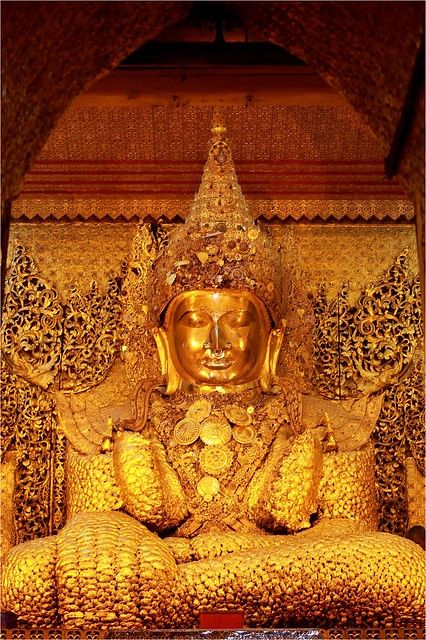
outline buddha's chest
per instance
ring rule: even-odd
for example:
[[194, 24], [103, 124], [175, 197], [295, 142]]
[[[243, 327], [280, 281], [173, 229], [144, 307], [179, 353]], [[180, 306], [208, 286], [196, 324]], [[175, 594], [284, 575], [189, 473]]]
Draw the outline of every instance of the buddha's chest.
[[174, 404], [169, 399], [158, 398], [153, 401], [150, 422], [166, 451], [168, 460], [176, 472], [187, 497], [190, 512], [195, 518], [194, 526], [200, 523], [212, 522], [219, 528], [233, 528], [235, 521], [245, 517], [245, 495], [249, 484], [257, 470], [262, 467], [279, 428], [285, 422], [286, 414], [279, 397], [268, 397], [263, 394], [238, 397], [215, 395], [196, 397], [180, 396]]

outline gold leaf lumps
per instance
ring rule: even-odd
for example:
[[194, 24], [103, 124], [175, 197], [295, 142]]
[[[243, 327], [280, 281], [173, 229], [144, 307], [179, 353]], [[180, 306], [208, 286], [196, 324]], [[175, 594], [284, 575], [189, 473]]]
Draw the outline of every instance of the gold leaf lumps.
[[209, 259], [209, 254], [205, 252], [201, 251], [199, 252], [197, 252], [196, 255], [201, 264], [204, 265]]

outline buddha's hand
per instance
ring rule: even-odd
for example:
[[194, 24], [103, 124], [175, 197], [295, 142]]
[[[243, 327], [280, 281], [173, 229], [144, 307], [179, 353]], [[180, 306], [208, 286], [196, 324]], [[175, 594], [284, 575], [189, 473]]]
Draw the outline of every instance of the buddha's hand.
[[377, 529], [377, 510], [374, 465], [374, 450], [372, 445], [368, 444], [359, 450], [325, 454], [323, 461], [323, 471], [319, 491], [320, 511], [323, 518], [346, 518], [364, 525], [367, 530], [373, 531]]
[[323, 455], [319, 441], [308, 431], [288, 441], [284, 431], [280, 431], [277, 436], [263, 468], [254, 477], [248, 491], [248, 503], [249, 511], [256, 522], [265, 529], [276, 531], [287, 531], [294, 532], [310, 526], [310, 516], [318, 511], [318, 492], [322, 469], [322, 461]]
[[117, 433], [114, 444], [113, 453], [113, 459], [115, 476], [126, 510], [141, 522], [154, 527], [158, 530], [164, 530], [178, 525], [187, 516], [187, 509], [185, 496], [176, 473], [168, 463], [164, 449], [161, 444], [145, 437], [139, 433], [123, 431]]

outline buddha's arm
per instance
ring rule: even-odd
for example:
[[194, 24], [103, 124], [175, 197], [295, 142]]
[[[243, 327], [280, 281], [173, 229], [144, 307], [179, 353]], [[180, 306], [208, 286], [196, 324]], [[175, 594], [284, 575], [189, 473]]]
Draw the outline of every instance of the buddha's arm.
[[69, 445], [66, 461], [67, 505], [67, 519], [80, 512], [118, 510], [123, 506], [123, 502], [118, 485], [115, 478], [111, 452], [91, 454], [87, 455], [78, 452]]
[[126, 510], [140, 521], [159, 530], [167, 529], [178, 525], [185, 517], [187, 513], [187, 508], [185, 496], [176, 473], [168, 463], [164, 449], [161, 444], [145, 437], [139, 433], [129, 432], [122, 432], [117, 435], [114, 447], [113, 455], [115, 475]]
[[317, 511], [319, 487], [322, 469], [322, 452], [320, 444], [314, 436], [308, 431], [291, 441], [287, 440], [283, 431], [277, 435], [271, 451], [262, 470], [256, 474], [249, 488], [248, 497], [248, 503], [249, 511], [258, 525], [265, 529], [277, 531], [283, 530], [296, 531], [310, 526], [309, 516]]
[[337, 517], [355, 520], [365, 525], [371, 530], [377, 530], [377, 510], [374, 471], [374, 449], [369, 443], [361, 449], [354, 451], [324, 454], [323, 463], [323, 473], [319, 489], [319, 502], [321, 518], [330, 518]]
[[170, 528], [180, 523], [186, 514], [185, 496], [175, 472], [167, 463], [164, 450], [161, 445], [145, 438], [138, 433], [123, 432], [118, 434], [112, 454], [108, 452], [100, 454], [83, 455], [70, 448], [67, 458], [67, 498], [68, 518], [80, 512], [117, 510], [124, 506], [127, 511], [141, 522], [160, 530]]

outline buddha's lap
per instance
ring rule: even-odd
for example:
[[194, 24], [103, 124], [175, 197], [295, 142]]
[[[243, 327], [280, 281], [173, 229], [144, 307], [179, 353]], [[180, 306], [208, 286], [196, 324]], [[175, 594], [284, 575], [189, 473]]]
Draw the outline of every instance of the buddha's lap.
[[[240, 534], [235, 536], [241, 550], [229, 552], [233, 534], [214, 533], [201, 535], [191, 541], [175, 539], [162, 540], [125, 514], [113, 512], [78, 514], [58, 536], [19, 545], [12, 553], [10, 562], [19, 558], [21, 568], [7, 566], [6, 599], [27, 603], [25, 612], [31, 608], [30, 600], [35, 597], [45, 611], [54, 606], [54, 596], [49, 582], [49, 592], [40, 600], [40, 578], [56, 579], [65, 623], [71, 625], [76, 608], [89, 609], [90, 616], [107, 623], [102, 617], [109, 588], [122, 603], [132, 599], [137, 592], [143, 594], [145, 611], [157, 609], [156, 625], [161, 623], [161, 603], [167, 603], [175, 612], [174, 624], [194, 624], [196, 615], [207, 606], [211, 610], [234, 610], [240, 606], [253, 624], [273, 624], [273, 616], [285, 616], [281, 619], [312, 619], [312, 610], [303, 603], [315, 602], [316, 621], [349, 612], [355, 624], [362, 611], [367, 619], [391, 617], [395, 623], [403, 623], [406, 615], [416, 619], [422, 615], [424, 596], [424, 552], [412, 542], [389, 534], [357, 531], [357, 523], [343, 520], [323, 522], [297, 535], [279, 536]], [[253, 594], [269, 607], [259, 619], [252, 609]], [[186, 562], [170, 553], [180, 544], [191, 552]], [[282, 611], [283, 599], [293, 602], [286, 614]], [[207, 559], [207, 549], [212, 550], [219, 557]], [[179, 603], [188, 605], [182, 614], [178, 613]], [[15, 584], [18, 572], [20, 584]], [[296, 613], [290, 608], [296, 604]]]

